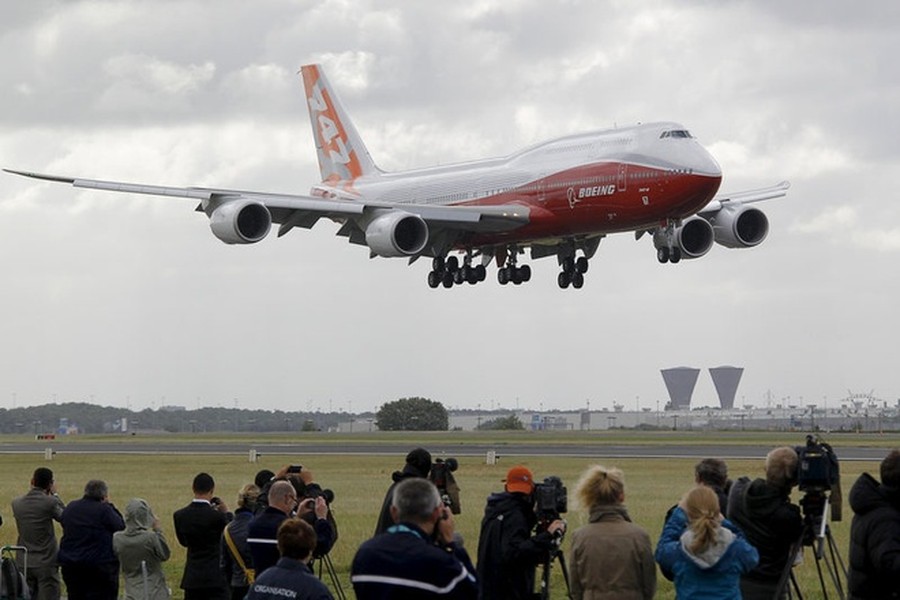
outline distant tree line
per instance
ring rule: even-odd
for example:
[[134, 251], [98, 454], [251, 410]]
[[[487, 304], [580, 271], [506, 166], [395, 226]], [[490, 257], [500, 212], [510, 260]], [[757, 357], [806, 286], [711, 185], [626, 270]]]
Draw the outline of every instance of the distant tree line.
[[[62, 419], [82, 433], [110, 433], [121, 432], [122, 418], [127, 419], [127, 428], [130, 432], [144, 430], [176, 433], [185, 432], [270, 432], [327, 430], [349, 419], [349, 414], [340, 412], [295, 412], [225, 408], [203, 408], [194, 410], [147, 409], [139, 411], [82, 403], [65, 403], [10, 409], [0, 409], [0, 434], [32, 434], [57, 432]], [[364, 413], [356, 418], [374, 417], [373, 413]]]

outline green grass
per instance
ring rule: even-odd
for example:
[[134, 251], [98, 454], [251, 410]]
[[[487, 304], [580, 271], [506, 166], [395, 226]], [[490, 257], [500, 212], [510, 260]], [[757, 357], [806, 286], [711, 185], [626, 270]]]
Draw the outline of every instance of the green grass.
[[[357, 546], [371, 535], [392, 472], [402, 466], [402, 459], [394, 456], [301, 455], [265, 455], [261, 464], [251, 464], [244, 453], [224, 456], [196, 455], [91, 455], [59, 454], [49, 464], [39, 455], [0, 455], [3, 476], [0, 480], [0, 512], [6, 520], [0, 531], [0, 544], [14, 544], [17, 534], [8, 501], [26, 491], [33, 469], [46, 464], [54, 470], [61, 496], [67, 501], [80, 497], [87, 479], [102, 478], [109, 484], [112, 501], [122, 508], [132, 496], [146, 498], [160, 519], [174, 555], [166, 565], [167, 578], [177, 600], [182, 597], [179, 582], [186, 554], [174, 538], [172, 512], [190, 501], [190, 483], [196, 472], [207, 471], [217, 479], [217, 493], [233, 508], [237, 490], [262, 467], [274, 470], [284, 464], [299, 462], [314, 471], [317, 481], [336, 492], [333, 508], [338, 521], [340, 539], [330, 555], [350, 598], [349, 566]], [[617, 459], [598, 461], [624, 470], [626, 478], [626, 504], [634, 521], [646, 529], [654, 543], [659, 537], [665, 512], [692, 484], [694, 459]], [[489, 493], [502, 489], [501, 481], [512, 462], [505, 460], [494, 466], [485, 465], [481, 457], [462, 457], [456, 474], [460, 485], [463, 513], [456, 517], [457, 527], [474, 557], [483, 506]], [[539, 479], [550, 474], [561, 476], [570, 491], [569, 531], [584, 524], [584, 514], [573, 505], [574, 486], [583, 470], [598, 460], [551, 457], [516, 458], [531, 468]], [[572, 438], [612, 439], [617, 445], [639, 435], [613, 433], [539, 437], [529, 434], [504, 434], [502, 441], [542, 440], [551, 443], [573, 443]], [[748, 435], [740, 434], [728, 440], [768, 448], [783, 443], [799, 444], [803, 436]], [[798, 570], [805, 598], [818, 598], [819, 589], [813, 561], [809, 558]], [[842, 464], [842, 478], [845, 497], [855, 479], [863, 471], [877, 472], [877, 463], [847, 462]], [[392, 435], [372, 437], [381, 440], [410, 440], [410, 447], [421, 444], [436, 449], [441, 440], [462, 438], [452, 434], [429, 436]], [[845, 506], [845, 521], [831, 525], [839, 550], [846, 560], [849, 535], [850, 509]], [[731, 476], [760, 476], [762, 461], [728, 461]], [[661, 446], [681, 438], [683, 432], [673, 432], [671, 437], [658, 434], [640, 438], [643, 443], [659, 442]], [[553, 598], [563, 598], [564, 585], [558, 567], [553, 567]], [[726, 436], [693, 435], [682, 438], [693, 443], [721, 443]], [[672, 586], [660, 576], [657, 598], [675, 598]], [[463, 439], [471, 443], [483, 443], [495, 438], [467, 433]], [[241, 436], [228, 438], [241, 450], [248, 441]], [[296, 435], [283, 440], [303, 444]], [[264, 441], [278, 441], [281, 436], [267, 436]], [[174, 437], [160, 437], [161, 446]], [[353, 442], [370, 438], [353, 436]], [[828, 440], [838, 445], [837, 436]]]

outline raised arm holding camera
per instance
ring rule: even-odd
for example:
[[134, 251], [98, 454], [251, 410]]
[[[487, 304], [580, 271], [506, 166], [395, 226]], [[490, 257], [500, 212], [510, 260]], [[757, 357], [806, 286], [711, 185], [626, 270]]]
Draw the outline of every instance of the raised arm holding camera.
[[479, 537], [478, 558], [479, 598], [483, 600], [500, 599], [521, 599], [533, 597], [536, 567], [547, 560], [549, 553], [555, 549], [557, 538], [565, 532], [565, 522], [559, 518], [559, 514], [549, 514], [541, 523], [535, 509], [535, 484], [532, 472], [524, 466], [515, 466], [508, 471], [503, 492], [492, 494], [488, 499]]

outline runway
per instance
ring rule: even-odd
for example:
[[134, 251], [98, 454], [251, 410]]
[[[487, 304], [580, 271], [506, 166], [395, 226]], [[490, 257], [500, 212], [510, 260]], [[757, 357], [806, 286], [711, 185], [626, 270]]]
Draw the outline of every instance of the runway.
[[[581, 458], [634, 458], [657, 459], [717, 457], [724, 459], [763, 459], [772, 446], [723, 444], [631, 444], [623, 445], [580, 442], [566, 444], [546, 443], [444, 443], [386, 441], [382, 443], [343, 441], [339, 444], [319, 442], [278, 443], [266, 442], [255, 443], [243, 440], [234, 443], [220, 442], [183, 442], [176, 440], [167, 443], [147, 442], [132, 438], [106, 442], [74, 443], [60, 440], [6, 443], [0, 443], [0, 454], [44, 454], [49, 447], [57, 454], [140, 454], [247, 455], [254, 449], [260, 456], [273, 455], [367, 455], [402, 456], [418, 444], [427, 447], [435, 457], [458, 457], [485, 456], [492, 450], [500, 457], [551, 456]], [[841, 461], [881, 461], [888, 452], [885, 447], [836, 446], [835, 451]]]

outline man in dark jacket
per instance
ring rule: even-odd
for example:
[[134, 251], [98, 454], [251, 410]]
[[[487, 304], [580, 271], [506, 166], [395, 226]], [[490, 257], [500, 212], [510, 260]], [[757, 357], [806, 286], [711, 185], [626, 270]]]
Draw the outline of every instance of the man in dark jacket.
[[900, 450], [892, 450], [880, 465], [881, 485], [869, 473], [863, 473], [852, 487], [849, 497], [849, 503], [854, 512], [851, 528], [848, 586], [850, 600], [859, 600], [900, 598]]
[[332, 600], [332, 595], [321, 581], [314, 576], [307, 564], [316, 545], [316, 533], [310, 525], [301, 519], [290, 518], [283, 521], [277, 530], [277, 546], [280, 556], [276, 564], [265, 571], [251, 587], [245, 600], [282, 600], [289, 597], [298, 600]]
[[391, 510], [396, 523], [384, 533], [376, 536], [361, 545], [352, 562], [351, 579], [358, 600], [426, 600], [430, 599], [471, 600], [477, 596], [477, 585], [475, 571], [465, 550], [455, 542], [453, 517], [450, 510], [443, 505], [437, 488], [427, 479], [410, 478], [399, 483], [394, 490]]
[[114, 600], [118, 597], [119, 563], [113, 549], [113, 533], [125, 529], [124, 519], [108, 498], [108, 487], [104, 481], [92, 480], [86, 484], [83, 498], [70, 502], [63, 511], [61, 518], [63, 533], [60, 543], [58, 557], [69, 600]]
[[799, 540], [802, 530], [802, 515], [799, 507], [790, 502], [790, 492], [796, 481], [798, 457], [794, 449], [787, 447], [773, 449], [766, 457], [766, 478], [751, 481], [746, 477], [741, 478], [733, 484], [728, 500], [727, 518], [742, 530], [748, 541], [758, 550], [760, 559], [757, 567], [741, 578], [741, 589], [743, 600], [772, 600], [775, 596], [781, 576], [790, 558], [792, 546]]
[[524, 466], [514, 466], [507, 473], [504, 492], [493, 494], [488, 498], [479, 538], [477, 572], [479, 583], [479, 598], [483, 600], [520, 599], [529, 599], [533, 596], [536, 566], [549, 558], [554, 546], [556, 534], [564, 532], [564, 522], [558, 519], [546, 524], [538, 533], [531, 535], [537, 523], [533, 501], [534, 481], [532, 472]]
[[194, 498], [189, 505], [176, 511], [173, 516], [176, 536], [180, 544], [188, 549], [181, 585], [185, 600], [227, 600], [229, 593], [229, 585], [220, 566], [221, 559], [220, 544], [223, 530], [232, 518], [224, 502], [214, 496], [215, 482], [208, 473], [199, 473], [193, 480], [192, 487]]
[[407, 454], [405, 465], [402, 471], [395, 471], [392, 475], [392, 483], [386, 493], [375, 529], [375, 535], [382, 533], [394, 524], [391, 514], [391, 507], [393, 491], [399, 482], [411, 478], [427, 478], [430, 472], [432, 464], [432, 458], [429, 452], [422, 448], [415, 448]]

